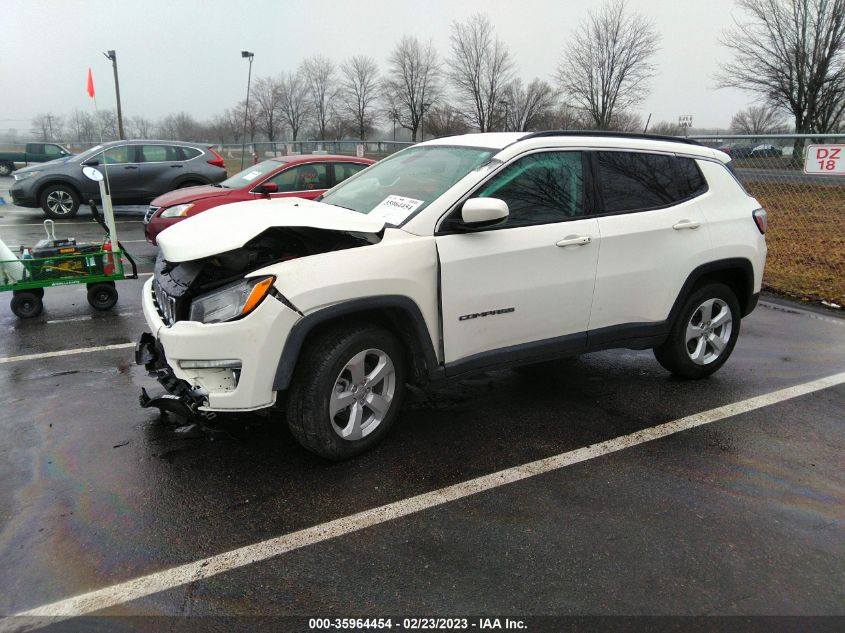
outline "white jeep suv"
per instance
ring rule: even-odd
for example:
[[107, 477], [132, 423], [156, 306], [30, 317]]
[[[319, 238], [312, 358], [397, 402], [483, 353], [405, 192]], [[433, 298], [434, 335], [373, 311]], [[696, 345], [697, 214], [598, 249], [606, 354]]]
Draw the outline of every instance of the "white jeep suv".
[[151, 400], [144, 391], [141, 404], [190, 413], [250, 411], [270, 407], [284, 408], [291, 431], [306, 448], [329, 459], [354, 456], [382, 439], [398, 416], [406, 383], [524, 364], [606, 348], [653, 349], [659, 363], [678, 376], [697, 379], [713, 373], [728, 359], [736, 342], [742, 318], [754, 309], [760, 290], [766, 252], [766, 214], [734, 177], [726, 154], [683, 139], [597, 132], [477, 133], [416, 144], [360, 172], [313, 202], [295, 198], [229, 204], [203, 213], [162, 232], [155, 275], [143, 288], [143, 310], [152, 333], [143, 335], [135, 359], [157, 377], [169, 393]]

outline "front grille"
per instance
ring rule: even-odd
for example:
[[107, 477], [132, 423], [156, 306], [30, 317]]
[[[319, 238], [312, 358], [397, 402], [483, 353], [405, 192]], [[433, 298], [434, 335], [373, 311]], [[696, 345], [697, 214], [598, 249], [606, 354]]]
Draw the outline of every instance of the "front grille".
[[165, 292], [157, 280], [154, 280], [152, 286], [154, 303], [159, 315], [167, 325], [171, 325], [178, 320], [176, 306], [176, 299]]
[[150, 206], [146, 212], [143, 219], [143, 224], [148, 224], [151, 220], [154, 214], [158, 211], [160, 207]]

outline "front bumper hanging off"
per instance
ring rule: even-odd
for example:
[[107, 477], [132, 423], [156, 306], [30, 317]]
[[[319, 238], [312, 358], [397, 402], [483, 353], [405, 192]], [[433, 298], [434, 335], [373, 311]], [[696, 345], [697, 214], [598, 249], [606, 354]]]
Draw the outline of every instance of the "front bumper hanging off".
[[196, 417], [206, 418], [209, 414], [199, 409], [207, 404], [205, 397], [184, 380], [178, 378], [167, 363], [163, 348], [153, 335], [149, 333], [143, 333], [135, 348], [135, 362], [139, 365], [143, 365], [151, 376], [155, 377], [164, 388], [166, 392], [151, 398], [144, 387], [139, 397], [140, 406], [144, 408], [157, 408], [162, 412], [167, 412], [190, 419]]

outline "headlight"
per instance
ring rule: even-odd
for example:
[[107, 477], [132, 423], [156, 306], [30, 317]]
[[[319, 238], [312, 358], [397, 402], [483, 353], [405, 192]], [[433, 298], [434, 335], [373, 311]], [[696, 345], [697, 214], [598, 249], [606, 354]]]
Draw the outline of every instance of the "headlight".
[[13, 174], [14, 181], [20, 181], [32, 177], [39, 175], [43, 172], [40, 171], [32, 171], [28, 172], [24, 172], [19, 174]]
[[194, 206], [193, 203], [187, 203], [173, 206], [166, 209], [162, 212], [159, 217], [163, 218], [186, 217], [188, 210]]
[[272, 287], [275, 277], [271, 276], [246, 279], [224, 287], [192, 300], [190, 311], [190, 320], [205, 323], [217, 323], [229, 320], [247, 314], [257, 307]]

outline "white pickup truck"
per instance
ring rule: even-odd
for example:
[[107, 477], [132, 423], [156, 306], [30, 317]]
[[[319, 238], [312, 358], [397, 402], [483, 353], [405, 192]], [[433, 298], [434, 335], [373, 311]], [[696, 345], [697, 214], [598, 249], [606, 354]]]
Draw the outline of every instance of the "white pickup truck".
[[616, 347], [653, 350], [660, 364], [681, 377], [700, 378], [715, 372], [731, 355], [742, 320], [757, 304], [766, 253], [766, 213], [733, 176], [727, 154], [680, 139], [594, 132], [562, 133], [478, 133], [429, 141], [404, 150], [360, 172], [313, 202], [294, 198], [227, 205], [196, 216], [162, 232], [155, 275], [143, 288], [143, 310], [151, 332], [143, 335], [135, 359], [158, 377], [169, 393], [154, 399], [142, 394], [142, 405], [194, 412], [240, 412], [276, 406], [303, 446], [331, 460], [352, 457], [382, 439], [398, 416], [406, 384]]

